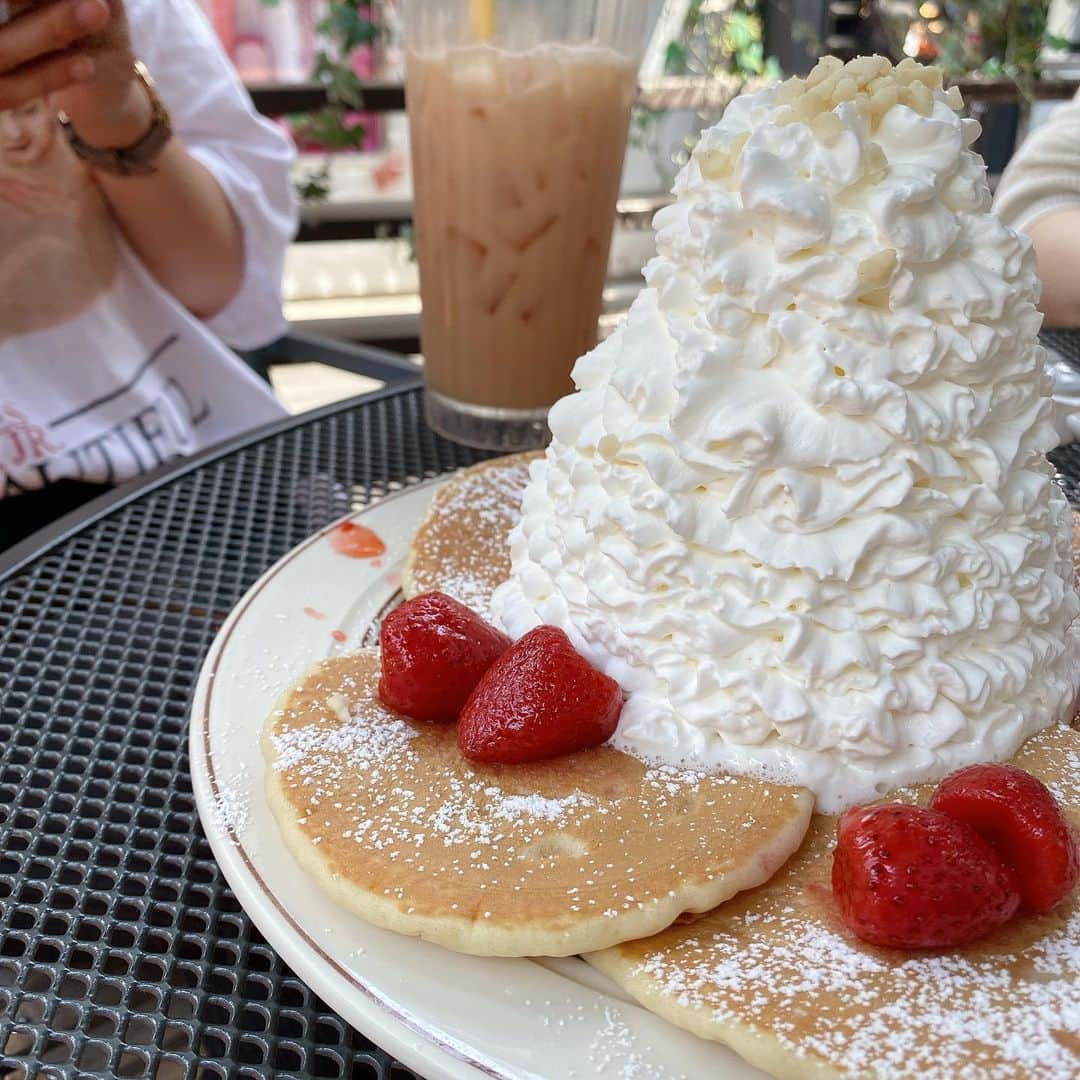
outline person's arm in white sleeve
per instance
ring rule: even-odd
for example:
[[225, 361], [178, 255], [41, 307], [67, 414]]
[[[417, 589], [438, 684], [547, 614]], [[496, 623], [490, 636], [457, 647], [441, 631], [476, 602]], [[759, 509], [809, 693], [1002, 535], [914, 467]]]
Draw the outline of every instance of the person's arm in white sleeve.
[[194, 0], [53, 0], [33, 8], [19, 3], [17, 18], [0, 27], [0, 109], [14, 107], [51, 92], [55, 106], [65, 111], [82, 141], [102, 149], [131, 147], [150, 131], [153, 110], [149, 94], [134, 73], [135, 57], [145, 61], [173, 118], [175, 136], [156, 158], [151, 176], [120, 177], [98, 168], [93, 173], [128, 243], [163, 287], [235, 347], [256, 347], [283, 332], [280, 286], [285, 251], [296, 226], [296, 209], [289, 173], [294, 151], [286, 135], [254, 113], [247, 95]]
[[1018, 231], [1027, 233], [1033, 241], [1043, 288], [1040, 304], [1049, 326], [1080, 326], [1080, 100], [1075, 101], [1056, 110], [1049, 120], [1032, 134], [1017, 151], [1002, 177], [995, 199], [995, 210], [1005, 222]]
[[257, 114], [239, 78], [194, 0], [127, 0], [135, 49], [156, 77], [163, 99], [172, 111], [176, 131], [191, 157], [208, 171], [223, 189], [243, 235], [243, 272], [239, 287], [228, 302], [217, 307], [206, 320], [211, 329], [235, 348], [254, 348], [278, 337], [285, 331], [281, 292], [285, 255], [297, 227], [298, 209], [291, 174], [296, 149], [282, 128]]

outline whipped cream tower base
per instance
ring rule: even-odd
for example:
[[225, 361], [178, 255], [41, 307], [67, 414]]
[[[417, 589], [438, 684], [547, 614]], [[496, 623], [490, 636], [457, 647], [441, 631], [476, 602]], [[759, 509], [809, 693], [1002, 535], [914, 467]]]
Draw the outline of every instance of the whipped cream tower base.
[[636, 754], [807, 785], [827, 812], [972, 762], [1007, 758], [1030, 733], [1070, 717], [1080, 678], [1073, 622], [1080, 610], [1073, 579], [1070, 512], [1043, 455], [1055, 443], [1035, 304], [1039, 293], [1030, 245], [992, 216], [984, 166], [970, 147], [979, 130], [933, 69], [871, 57], [849, 62], [823, 61], [811, 75], [736, 99], [705, 134], [675, 184], [676, 203], [657, 214], [657, 254], [625, 324], [574, 368], [576, 391], [551, 410], [552, 445], [533, 470], [512, 544], [513, 573], [495, 597], [495, 617], [515, 636], [542, 622], [563, 627], [581, 651], [629, 691], [615, 744]]

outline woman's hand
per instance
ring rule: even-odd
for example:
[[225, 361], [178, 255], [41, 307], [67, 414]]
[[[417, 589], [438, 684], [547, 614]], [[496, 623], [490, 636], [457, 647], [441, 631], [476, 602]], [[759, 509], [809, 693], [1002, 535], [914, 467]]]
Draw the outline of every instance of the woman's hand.
[[67, 112], [78, 134], [89, 144], [103, 148], [122, 147], [136, 142], [147, 131], [153, 114], [150, 100], [134, 75], [134, 59], [122, 0], [8, 0], [13, 19], [0, 27], [0, 111], [49, 95], [54, 106]]
[[[137, 74], [123, 0], [0, 0], [0, 10], [15, 17], [0, 26], [0, 112], [46, 97], [50, 108], [65, 111], [81, 140], [98, 149], [122, 149], [134, 145], [150, 131], [154, 104]], [[213, 174], [186, 150], [180, 139], [173, 139], [159, 152], [150, 175], [120, 176], [90, 168], [117, 225], [145, 266], [171, 294], [197, 316], [205, 319], [223, 310], [242, 285], [245, 271], [244, 234], [230, 202]]]

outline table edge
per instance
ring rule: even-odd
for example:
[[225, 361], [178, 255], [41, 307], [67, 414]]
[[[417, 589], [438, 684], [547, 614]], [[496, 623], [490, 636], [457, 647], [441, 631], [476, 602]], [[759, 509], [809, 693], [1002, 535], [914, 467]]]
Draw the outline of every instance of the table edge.
[[[382, 388], [258, 426], [232, 438], [160, 467], [111, 489], [32, 534], [0, 554], [0, 585], [60, 544], [112, 512], [216, 460], [286, 432], [354, 408], [420, 389], [424, 382], [418, 376]], [[18, 496], [10, 501], [17, 504]]]

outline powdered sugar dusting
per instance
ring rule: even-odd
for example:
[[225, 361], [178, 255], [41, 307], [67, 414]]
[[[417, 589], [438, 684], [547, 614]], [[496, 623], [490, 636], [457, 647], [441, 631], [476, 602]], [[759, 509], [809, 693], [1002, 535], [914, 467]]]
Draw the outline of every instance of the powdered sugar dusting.
[[618, 1076], [622, 1080], [688, 1080], [685, 1073], [676, 1074], [658, 1067], [652, 1057], [650, 1046], [639, 1046], [639, 1041], [616, 1007], [606, 1006], [603, 1013], [603, 1020], [598, 1024], [589, 1048], [589, 1059], [593, 1076]]
[[[1047, 1080], [1080, 1075], [1080, 896], [1075, 892], [1058, 910], [1038, 918], [1019, 918], [984, 941], [952, 952], [928, 953], [874, 949], [855, 940], [838, 923], [829, 888], [834, 828], [831, 819], [817, 820], [802, 851], [764, 889], [730, 902], [695, 924], [663, 934], [655, 943], [629, 944], [629, 986], [650, 1000], [655, 994], [713, 1020], [720, 1038], [729, 1030], [753, 1028], [772, 1037], [794, 1058], [815, 1058], [844, 1075], [931, 1080]], [[1074, 816], [1080, 803], [1080, 736], [1068, 728], [1054, 727], [1028, 742], [1016, 763], [1042, 778]]]
[[838, 933], [798, 915], [764, 914], [757, 923], [754, 936], [715, 933], [680, 949], [678, 965], [660, 953], [646, 960], [638, 970], [660, 982], [664, 992], [688, 1008], [709, 1008], [718, 1024], [764, 1023], [794, 1053], [822, 1058], [843, 1071], [887, 1077], [939, 1077], [946, 1080], [1071, 1076], [1080, 1071], [1080, 1001], [1075, 980], [1080, 964], [1080, 914], [1074, 911], [1063, 930], [1029, 950], [1027, 974], [1022, 976], [996, 953], [979, 960], [962, 955], [917, 956], [897, 962], [857, 948]]
[[351, 873], [370, 891], [373, 882], [405, 911], [455, 910], [468, 919], [513, 922], [525, 911], [560, 920], [586, 913], [606, 921], [658, 902], [670, 906], [682, 886], [722, 880], [733, 866], [756, 865], [778, 835], [796, 835], [810, 808], [805, 793], [777, 789], [765, 796], [758, 787], [730, 778], [705, 777], [670, 767], [650, 769], [612, 750], [593, 750], [547, 765], [472, 767], [460, 757], [453, 727], [411, 723], [386, 711], [377, 699], [377, 656], [363, 653], [326, 660], [293, 692], [284, 710], [272, 718], [273, 765], [296, 823], [339, 874]]
[[[491, 845], [505, 838], [503, 823], [550, 823], [560, 821], [569, 810], [591, 808], [604, 813], [589, 796], [577, 792], [555, 800], [537, 795], [507, 795], [499, 788], [475, 779], [445, 777], [450, 797], [437, 806], [425, 801], [422, 783], [407, 787], [396, 783], [391, 790], [395, 803], [382, 803], [380, 816], [356, 819], [350, 832], [352, 840], [381, 849], [395, 842], [410, 842], [429, 833], [439, 836], [445, 846]], [[339, 719], [340, 725], [311, 724], [271, 737], [277, 755], [273, 768], [300, 777], [300, 785], [315, 787], [310, 814], [316, 816], [323, 797], [330, 797], [347, 776], [363, 773], [374, 783], [390, 775], [420, 779], [422, 760], [409, 746], [419, 733], [412, 724], [372, 706], [372, 696], [367, 692], [351, 706], [342, 694], [330, 693], [324, 707]]]
[[1051, 775], [1046, 775], [1043, 780], [1059, 804], [1068, 805], [1077, 801], [1077, 793], [1080, 793], [1080, 754], [1066, 752], [1058, 755], [1054, 762], [1055, 766]]
[[444, 489], [444, 496], [440, 501], [440, 510], [450, 514], [472, 514], [493, 527], [509, 521], [516, 521], [520, 514], [520, 503], [529, 479], [529, 471], [534, 456], [528, 455], [501, 460], [496, 464], [463, 471]]
[[413, 583], [417, 592], [439, 589], [487, 617], [494, 588], [508, 576], [510, 566], [507, 539], [520, 514], [520, 504], [528, 479], [532, 456], [503, 459], [494, 465], [484, 465], [463, 471], [454, 477], [436, 494], [426, 520], [417, 534], [413, 567]]
[[271, 737], [277, 756], [273, 767], [278, 771], [295, 770], [302, 778], [324, 777], [329, 763], [340, 755], [342, 762], [357, 768], [370, 767], [406, 750], [416, 731], [402, 719], [391, 718], [373, 722], [370, 714], [361, 708], [351, 712], [341, 695], [333, 694], [327, 698], [327, 708], [343, 719], [341, 726], [311, 725], [291, 730]]
[[497, 817], [509, 820], [518, 820], [524, 818], [530, 818], [547, 822], [553, 822], [563, 819], [568, 810], [596, 806], [595, 800], [581, 793], [577, 793], [558, 799], [551, 799], [536, 795], [502, 795], [497, 788], [485, 788], [485, 794], [500, 796], [494, 811]]
[[220, 787], [213, 801], [213, 823], [220, 835], [233, 840], [241, 835], [250, 822], [250, 796], [236, 781]]

